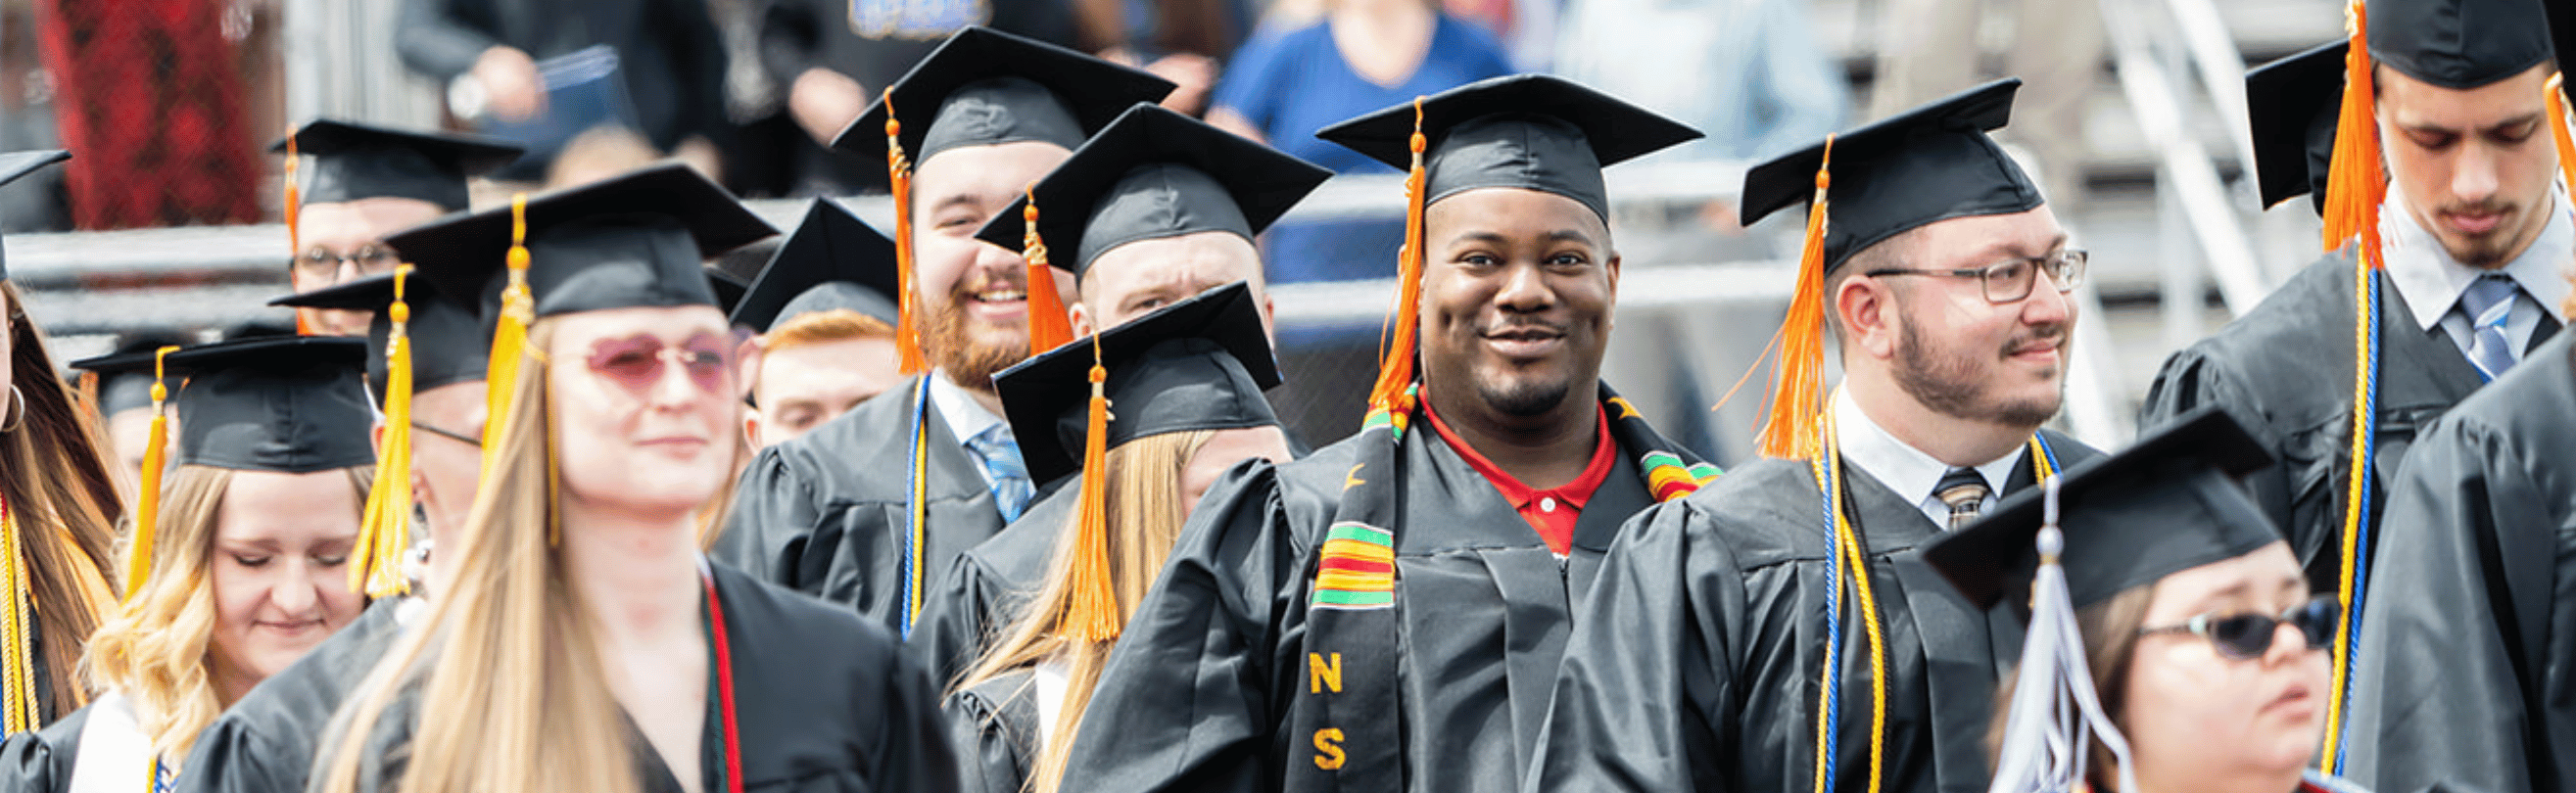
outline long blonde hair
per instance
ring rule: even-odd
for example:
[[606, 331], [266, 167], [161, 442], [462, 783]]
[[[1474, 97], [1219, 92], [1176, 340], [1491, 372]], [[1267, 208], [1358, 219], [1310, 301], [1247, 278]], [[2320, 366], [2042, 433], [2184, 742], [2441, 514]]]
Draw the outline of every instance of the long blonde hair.
[[[634, 791], [640, 788], [619, 705], [607, 685], [590, 607], [564, 579], [563, 558], [552, 540], [559, 518], [549, 371], [536, 351], [550, 348], [557, 321], [542, 318], [528, 330], [529, 353], [513, 386], [509, 414], [490, 418], [506, 422], [454, 546], [453, 580], [441, 581], [422, 627], [406, 633], [333, 720], [339, 738], [324, 741], [316, 766], [321, 791], [351, 793], [365, 787], [359, 778], [378, 730], [399, 729], [384, 721], [406, 688], [419, 685], [419, 708], [405, 771], [393, 788], [409, 791]], [[702, 511], [720, 514], [726, 499], [721, 495]]]
[[[140, 590], [91, 636], [84, 662], [89, 681], [97, 689], [124, 691], [157, 755], [167, 758], [184, 757], [201, 731], [224, 709], [207, 669], [209, 645], [218, 615], [208, 577], [220, 509], [235, 472], [205, 465], [182, 465], [164, 488], [149, 577]], [[362, 504], [373, 479], [373, 466], [344, 468]]]
[[0, 434], [0, 493], [20, 529], [22, 548], [0, 550], [23, 555], [33, 589], [29, 596], [38, 620], [43, 663], [51, 671], [49, 691], [43, 693], [57, 717], [85, 705], [88, 695], [72, 670], [79, 669], [83, 645], [117, 603], [109, 575], [119, 522], [126, 510], [104, 454], [106, 443], [94, 406], [74, 400], [72, 391], [59, 378], [44, 335], [24, 310], [24, 302], [14, 285], [0, 280], [0, 296], [10, 321], [12, 382], [20, 396], [23, 426]]
[[[1134, 611], [1155, 580], [1180, 533], [1187, 509], [1180, 480], [1191, 458], [1217, 433], [1200, 429], [1138, 438], [1108, 451], [1104, 459], [1111, 585], [1122, 620]], [[1115, 641], [1087, 642], [1072, 638], [1059, 626], [1072, 598], [1068, 572], [1073, 563], [1073, 532], [1069, 524], [1060, 534], [1045, 583], [1020, 618], [999, 633], [1000, 640], [982, 655], [951, 689], [959, 692], [1021, 668], [1050, 660], [1060, 660], [1068, 667], [1068, 686], [1054, 725], [1049, 725], [1027, 789], [1052, 793], [1061, 787], [1066, 764], [1080, 720]]]

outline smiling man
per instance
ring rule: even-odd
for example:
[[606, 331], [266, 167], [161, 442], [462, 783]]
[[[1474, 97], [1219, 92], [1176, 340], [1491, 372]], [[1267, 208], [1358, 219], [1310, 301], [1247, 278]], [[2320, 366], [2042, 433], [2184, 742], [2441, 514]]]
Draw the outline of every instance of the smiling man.
[[[746, 470], [726, 527], [710, 549], [716, 557], [774, 582], [845, 605], [908, 635], [933, 577], [1021, 513], [1035, 496], [990, 377], [1031, 354], [1028, 267], [1016, 251], [975, 240], [973, 233], [1126, 107], [1168, 94], [1172, 83], [1086, 55], [983, 28], [968, 28], [953, 36], [899, 82], [843, 134], [838, 146], [856, 156], [886, 162], [889, 118], [899, 124], [898, 144], [915, 166], [909, 175], [909, 242], [913, 259], [907, 296], [931, 372], [904, 382], [796, 439], [765, 448]], [[1034, 285], [1072, 301], [1072, 276], [1052, 270], [1052, 283]]]
[[[2419, 430], [2552, 336], [2566, 320], [2556, 307], [2570, 290], [2560, 274], [2576, 253], [2576, 228], [2553, 188], [2558, 162], [2545, 121], [2543, 84], [2556, 70], [2539, 0], [2373, 0], [2368, 3], [2367, 46], [2379, 147], [2391, 179], [2378, 219], [2384, 268], [2370, 273], [2379, 346], [2368, 480], [2370, 493], [2385, 493]], [[2335, 250], [2298, 272], [2259, 305], [2210, 337], [2168, 358], [2147, 396], [2139, 424], [2152, 425], [2204, 405], [2224, 405], [2281, 461], [2246, 477], [2247, 485], [2291, 543], [2317, 587], [2334, 587], [2342, 579], [2353, 435], [2356, 321], [2354, 301], [2358, 244], [2342, 239]], [[2373, 497], [2356, 529], [2371, 530], [2386, 499]], [[2311, 93], [2340, 92], [2339, 79], [2310, 89]], [[2264, 163], [2267, 183], [2286, 178]]]
[[[1715, 471], [1662, 438], [1597, 379], [1612, 323], [1620, 261], [1610, 237], [1601, 167], [1698, 137], [1694, 130], [1559, 78], [1521, 75], [1473, 84], [1422, 101], [1426, 190], [1419, 294], [1402, 296], [1419, 334], [1398, 333], [1370, 423], [1358, 434], [1292, 463], [1250, 462], [1231, 471], [1199, 501], [1155, 589], [1138, 605], [1085, 711], [1065, 776], [1066, 789], [1137, 791], [1384, 790], [1514, 791], [1542, 709], [1549, 676], [1569, 626], [1591, 618], [1579, 597], [1620, 523], [1657, 499], [1689, 491]], [[1415, 109], [1407, 104], [1329, 127], [1320, 135], [1383, 161], [1407, 166]]]
[[[2032, 183], [1986, 133], [2006, 123], [2018, 79], [1988, 84], [1754, 167], [1745, 184], [1744, 222], [1809, 201], [1829, 174], [1825, 228], [1808, 230], [1821, 255], [1806, 262], [1790, 317], [1822, 315], [1838, 335], [1844, 382], [1829, 398], [1785, 363], [1763, 460], [1743, 465], [1690, 498], [1651, 509], [1630, 523], [1610, 550], [1556, 678], [1548, 725], [1527, 790], [1790, 791], [1846, 789], [1865, 775], [1887, 792], [1973, 793], [1987, 789], [1985, 741], [1995, 681], [2021, 640], [2010, 615], [1971, 606], [1922, 561], [1919, 547], [2059, 468], [2094, 455], [2072, 439], [2039, 428], [2059, 410], [2075, 306], [2065, 293], [2081, 279], [2084, 263]], [[1791, 324], [1782, 334], [1821, 346], [1822, 326]], [[1818, 697], [1824, 680], [1835, 680], [1839, 698]], [[1819, 786], [1818, 769], [1847, 783]]]

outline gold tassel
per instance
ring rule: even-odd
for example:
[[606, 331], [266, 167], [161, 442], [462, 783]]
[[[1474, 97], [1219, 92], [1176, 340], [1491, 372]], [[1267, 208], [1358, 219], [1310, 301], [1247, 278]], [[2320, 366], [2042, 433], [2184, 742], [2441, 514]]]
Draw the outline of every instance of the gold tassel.
[[1031, 186], [1024, 194], [1024, 257], [1026, 278], [1029, 344], [1028, 354], [1032, 357], [1071, 342], [1072, 334], [1067, 311], [1055, 289], [1048, 249], [1043, 242], [1037, 226], [1039, 212]]
[[137, 502], [123, 599], [130, 602], [149, 577], [157, 530], [157, 516], [166, 457], [167, 426], [166, 405], [168, 393], [164, 380], [166, 356], [179, 349], [176, 345], [158, 348], [154, 356], [154, 379], [150, 392], [154, 412], [149, 425]]
[[2386, 188], [2373, 103], [2373, 65], [2368, 52], [2365, 0], [2349, 0], [2347, 7], [2348, 48], [2346, 56], [2346, 81], [2340, 104], [2324, 208], [2323, 247], [2332, 252], [2357, 237], [2363, 239], [2367, 264], [2372, 269], [2380, 268], [2376, 254], [2378, 217]]
[[1824, 409], [1823, 344], [1826, 265], [1822, 245], [1827, 232], [1832, 136], [1827, 137], [1815, 180], [1815, 192], [1811, 201], [1797, 278], [1788, 312], [1776, 340], [1778, 345], [1772, 400], [1758, 442], [1760, 455], [1777, 459], [1805, 459], [1814, 457], [1822, 448], [1818, 420]]
[[[300, 209], [300, 191], [298, 183], [299, 159], [297, 141], [291, 134], [286, 140], [287, 149], [284, 166], [283, 207], [285, 224], [290, 240], [290, 273], [303, 252], [300, 246], [299, 219]], [[299, 335], [310, 335], [312, 331], [307, 320], [307, 311], [299, 308], [296, 312], [296, 330]]]
[[1424, 160], [1428, 139], [1422, 131], [1424, 113], [1422, 96], [1414, 101], [1414, 128], [1408, 140], [1411, 158], [1405, 185], [1407, 194], [1406, 227], [1403, 245], [1399, 252], [1399, 284], [1388, 332], [1382, 340], [1379, 375], [1368, 397], [1371, 412], [1383, 411], [1391, 415], [1410, 415], [1415, 397], [1409, 389], [1413, 382], [1418, 331], [1420, 293], [1426, 254], [1423, 229], [1427, 188], [1427, 177]]
[[900, 374], [908, 376], [928, 371], [926, 357], [920, 344], [914, 307], [917, 299], [912, 284], [914, 261], [910, 192], [911, 165], [899, 139], [901, 124], [895, 115], [890, 86], [884, 90], [881, 102], [886, 109], [887, 164], [894, 210], [894, 240], [896, 253], [898, 318], [896, 335]]
[[510, 415], [511, 396], [522, 366], [522, 353], [525, 347], [527, 326], [533, 321], [533, 300], [526, 282], [531, 256], [525, 245], [527, 196], [524, 192], [512, 196], [512, 244], [507, 253], [507, 284], [502, 294], [502, 310], [496, 322], [487, 371], [487, 423], [482, 439], [482, 470], [487, 473], [495, 469], [506, 416]]
[[37, 629], [31, 600], [32, 594], [24, 547], [26, 540], [8, 504], [0, 503], [0, 597], [8, 598], [6, 610], [0, 610], [0, 729], [9, 734], [33, 731], [41, 727], [39, 703], [43, 697], [35, 683], [33, 646]]
[[1091, 386], [1075, 535], [1069, 552], [1073, 555], [1068, 575], [1069, 599], [1063, 619], [1063, 630], [1074, 640], [1086, 642], [1103, 642], [1116, 639], [1123, 630], [1124, 617], [1111, 582], [1106, 505], [1106, 439], [1110, 405], [1105, 393], [1106, 370], [1102, 363], [1098, 334], [1092, 338], [1096, 362], [1088, 373]]
[[410, 313], [404, 290], [414, 268], [407, 263], [398, 268], [393, 279], [394, 299], [387, 309], [390, 326], [387, 345], [388, 372], [383, 421], [385, 428], [373, 484], [364, 510], [361, 530], [351, 555], [350, 588], [374, 599], [408, 594], [410, 587], [402, 568], [402, 557], [407, 547], [412, 514], [410, 406], [413, 394], [412, 354], [407, 329]]

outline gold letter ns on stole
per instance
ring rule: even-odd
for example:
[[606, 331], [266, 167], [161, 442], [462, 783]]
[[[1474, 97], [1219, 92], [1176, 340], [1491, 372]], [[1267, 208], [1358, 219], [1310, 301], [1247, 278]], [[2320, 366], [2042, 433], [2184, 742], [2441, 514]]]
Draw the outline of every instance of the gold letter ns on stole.
[[1342, 692], [1341, 657], [1338, 652], [1333, 652], [1328, 662], [1323, 654], [1310, 653], [1310, 693], [1321, 694], [1327, 686], [1335, 693]]
[[1330, 771], [1339, 769], [1344, 765], [1346, 758], [1344, 751], [1339, 744], [1344, 738], [1343, 731], [1337, 728], [1324, 728], [1315, 733], [1313, 743], [1318, 752], [1314, 757], [1314, 761], [1319, 769]]

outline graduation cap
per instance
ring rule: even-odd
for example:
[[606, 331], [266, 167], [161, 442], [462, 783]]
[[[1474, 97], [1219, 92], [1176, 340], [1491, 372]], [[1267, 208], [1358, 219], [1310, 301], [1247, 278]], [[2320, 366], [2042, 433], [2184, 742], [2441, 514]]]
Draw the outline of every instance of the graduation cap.
[[[411, 386], [417, 391], [484, 379], [493, 325], [476, 300], [454, 300], [416, 277], [406, 282], [403, 299], [407, 306], [406, 337], [411, 340]], [[384, 274], [272, 300], [269, 305], [374, 312], [368, 335], [367, 371], [370, 388], [380, 401], [386, 399], [389, 379], [388, 356], [393, 320], [388, 308], [395, 300], [395, 274]]]
[[2338, 102], [2342, 89], [2348, 43], [2341, 40], [2276, 60], [2248, 72], [2245, 78], [2249, 128], [2254, 149], [2254, 166], [2261, 203], [2267, 208], [2304, 193], [2309, 195], [2316, 210], [2323, 211], [2337, 125]]
[[478, 136], [398, 130], [328, 119], [311, 122], [270, 147], [272, 153], [310, 156], [312, 160], [299, 194], [301, 203], [332, 203], [379, 197], [411, 198], [435, 204], [445, 211], [459, 211], [469, 206], [466, 178], [502, 167], [518, 159], [525, 149], [516, 143]]
[[1069, 49], [981, 26], [969, 26], [956, 32], [896, 81], [834, 140], [834, 148], [868, 158], [886, 157], [889, 116], [902, 122], [892, 136], [915, 164], [954, 147], [1024, 141], [1048, 141], [1072, 150], [1135, 101], [1160, 101], [1177, 85], [1139, 69], [1119, 65]]
[[738, 307], [747, 294], [750, 284], [741, 278], [714, 265], [705, 265], [703, 269], [708, 289], [713, 297], [714, 305], [729, 315]]
[[2368, 29], [2366, 37], [2369, 57], [2416, 80], [2449, 89], [2475, 89], [2551, 61], [2553, 52], [2549, 21], [2540, 0], [2367, 0]]
[[[1139, 438], [1176, 432], [1274, 426], [1280, 423], [1263, 393], [1283, 381], [1248, 283], [1239, 281], [1172, 304], [1097, 335], [1099, 363], [1106, 368], [1105, 394], [1116, 412], [1106, 429], [1104, 448], [1113, 448]], [[1033, 481], [1045, 482], [1083, 470], [1080, 457], [1086, 438], [1084, 407], [1091, 393], [1088, 374], [1094, 363], [1094, 340], [1086, 338], [1031, 358], [994, 376], [995, 385]]]
[[[2182, 415], [2121, 451], [2070, 468], [2059, 476], [2058, 524], [2064, 533], [2062, 556], [2074, 607], [2083, 608], [2176, 572], [2244, 555], [2283, 537], [2236, 479], [2272, 463], [2274, 457], [2221, 407], [2209, 406]], [[2026, 588], [2039, 561], [2033, 542], [2045, 520], [2044, 488], [2027, 488], [2010, 495], [1977, 522], [1933, 541], [1923, 554], [1974, 606], [1988, 607]]]
[[1028, 239], [1027, 207], [1032, 203], [1044, 209], [1035, 225], [1048, 248], [1074, 251], [1071, 272], [1080, 278], [1099, 255], [1126, 243], [1210, 231], [1229, 232], [1250, 240], [1332, 175], [1329, 170], [1151, 103], [1136, 103], [979, 231], [977, 238], [1008, 249], [1020, 249]]
[[1797, 282], [1781, 336], [1770, 414], [1758, 442], [1763, 456], [1787, 459], [1812, 458], [1821, 448], [1817, 416], [1823, 412], [1822, 354], [1826, 276], [1856, 253], [1911, 229], [1950, 219], [2018, 213], [2040, 207], [2045, 200], [2023, 171], [1986, 132], [2005, 126], [2020, 80], [2008, 77], [1963, 91], [1755, 166], [1746, 175], [1740, 218], [1747, 226], [1780, 209], [1807, 202], [1809, 214]]
[[1248, 283], [1237, 282], [1163, 308], [1131, 322], [1050, 351], [996, 375], [995, 382], [1033, 480], [1042, 481], [1081, 471], [1074, 526], [1069, 538], [1068, 598], [1059, 629], [1078, 641], [1108, 641], [1122, 633], [1124, 618], [1110, 584], [1106, 495], [1106, 449], [1139, 438], [1175, 432], [1278, 425], [1278, 421], [1262, 393], [1281, 379]]
[[894, 325], [899, 322], [899, 310], [892, 296], [899, 293], [894, 242], [830, 199], [814, 199], [800, 224], [787, 236], [751, 284], [740, 304], [731, 313], [730, 321], [766, 332], [801, 314], [836, 309], [849, 309]]
[[[0, 186], [4, 186], [42, 168], [70, 159], [70, 153], [62, 150], [32, 150], [0, 153]], [[0, 255], [0, 282], [8, 278], [4, 253]]]
[[[375, 457], [370, 437], [375, 417], [360, 379], [367, 343], [351, 337], [262, 337], [181, 348], [167, 354], [165, 376], [186, 378], [175, 399], [179, 418], [178, 463], [231, 469], [299, 473], [373, 464]], [[70, 366], [106, 374], [152, 374], [157, 356], [152, 350], [80, 360]]]
[[[111, 417], [127, 410], [150, 407], [152, 403], [150, 391], [153, 380], [148, 370], [106, 372], [86, 369], [86, 374], [97, 378], [96, 389], [100, 416]], [[109, 359], [148, 353], [166, 346], [184, 346], [188, 341], [175, 335], [156, 333], [141, 333], [120, 336], [109, 354], [101, 359]]]
[[[640, 306], [719, 305], [703, 261], [777, 233], [728, 193], [685, 165], [670, 163], [599, 182], [527, 198], [524, 209], [527, 279], [535, 316]], [[514, 208], [503, 207], [452, 216], [391, 235], [385, 241], [418, 266], [423, 280], [442, 295], [473, 295], [488, 304], [505, 271], [513, 245]]]
[[1486, 187], [1515, 187], [1549, 192], [1575, 199], [1606, 219], [1609, 199], [1600, 173], [1603, 167], [1702, 137], [1701, 132], [1639, 106], [1557, 76], [1529, 74], [1491, 78], [1328, 126], [1315, 134], [1403, 171], [1414, 167], [1410, 138], [1417, 130], [1428, 137], [1423, 165], [1428, 181], [1425, 205], [1465, 190]]

